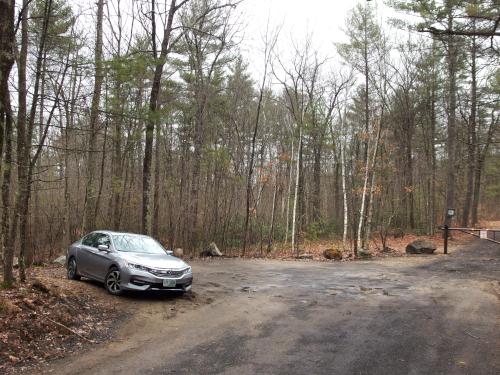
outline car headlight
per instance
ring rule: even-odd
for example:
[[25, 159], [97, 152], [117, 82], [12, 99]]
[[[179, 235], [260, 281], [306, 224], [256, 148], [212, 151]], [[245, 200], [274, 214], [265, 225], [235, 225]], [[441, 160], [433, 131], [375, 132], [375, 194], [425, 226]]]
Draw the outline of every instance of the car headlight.
[[138, 264], [130, 263], [127, 262], [127, 266], [130, 268], [146, 271], [150, 272], [148, 271], [152, 270], [149, 268]]
[[187, 274], [191, 274], [192, 272], [192, 268], [191, 267], [187, 267], [189, 268], [185, 269], [184, 273]]

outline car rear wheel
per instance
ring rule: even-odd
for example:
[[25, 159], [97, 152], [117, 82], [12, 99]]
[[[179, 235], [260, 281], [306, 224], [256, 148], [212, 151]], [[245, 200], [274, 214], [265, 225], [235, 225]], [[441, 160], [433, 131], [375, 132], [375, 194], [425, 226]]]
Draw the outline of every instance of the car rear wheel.
[[73, 280], [80, 280], [81, 278], [77, 271], [77, 264], [75, 258], [71, 258], [68, 263], [67, 270], [67, 275], [68, 279]]
[[105, 287], [108, 292], [113, 295], [121, 295], [123, 292], [120, 285], [120, 271], [116, 268], [111, 268], [108, 272], [105, 279]]

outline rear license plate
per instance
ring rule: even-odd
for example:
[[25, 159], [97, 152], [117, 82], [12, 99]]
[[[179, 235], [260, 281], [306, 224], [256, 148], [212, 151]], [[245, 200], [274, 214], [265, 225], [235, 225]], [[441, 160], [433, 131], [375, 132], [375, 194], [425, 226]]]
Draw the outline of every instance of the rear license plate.
[[163, 287], [175, 287], [176, 285], [176, 280], [164, 279], [163, 280]]

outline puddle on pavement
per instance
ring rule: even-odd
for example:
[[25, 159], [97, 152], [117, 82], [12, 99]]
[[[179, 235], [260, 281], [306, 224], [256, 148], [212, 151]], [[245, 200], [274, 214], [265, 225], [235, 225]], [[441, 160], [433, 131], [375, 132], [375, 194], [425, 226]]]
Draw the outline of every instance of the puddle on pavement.
[[334, 296], [352, 297], [359, 298], [364, 298], [371, 295], [376, 296], [386, 296], [393, 295], [388, 292], [384, 287], [379, 286], [375, 286], [355, 285], [349, 284], [351, 285], [338, 285], [326, 288], [323, 293]]

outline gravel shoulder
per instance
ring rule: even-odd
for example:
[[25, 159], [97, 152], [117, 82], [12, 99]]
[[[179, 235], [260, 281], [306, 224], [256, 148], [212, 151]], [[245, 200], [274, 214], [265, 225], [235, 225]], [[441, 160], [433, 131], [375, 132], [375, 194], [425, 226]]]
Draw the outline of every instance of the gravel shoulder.
[[120, 326], [112, 339], [92, 347], [84, 353], [60, 360], [45, 368], [46, 374], [249, 374], [262, 373], [285, 374], [500, 374], [500, 293], [500, 246], [476, 240], [446, 255], [418, 256], [365, 261], [335, 263], [226, 259], [192, 262], [195, 277], [194, 296], [178, 298], [161, 294], [132, 296], [110, 300], [132, 313]]

